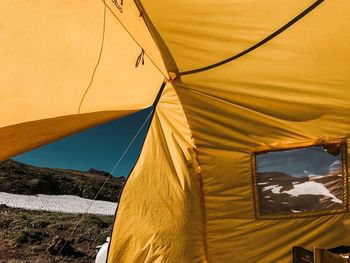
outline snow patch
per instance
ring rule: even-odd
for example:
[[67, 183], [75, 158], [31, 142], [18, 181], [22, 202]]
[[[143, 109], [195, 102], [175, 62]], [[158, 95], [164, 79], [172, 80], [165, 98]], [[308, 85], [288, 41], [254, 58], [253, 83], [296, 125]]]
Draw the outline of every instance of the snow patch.
[[275, 194], [280, 194], [285, 193], [293, 196], [306, 195], [306, 194], [311, 195], [322, 195], [327, 196], [332, 198], [332, 202], [338, 203], [342, 204], [342, 200], [339, 199], [330, 192], [323, 184], [315, 182], [316, 181], [308, 181], [303, 183], [293, 184], [293, 188], [289, 190], [280, 192], [283, 186], [275, 185], [267, 186], [263, 188], [263, 192], [264, 191], [272, 190], [270, 191]]
[[315, 179], [319, 179], [324, 177], [324, 175], [309, 174], [308, 177], [309, 178]]
[[[0, 192], [0, 204], [4, 204], [10, 207], [17, 208], [21, 208], [31, 210], [39, 210], [55, 212], [72, 213], [82, 213], [95, 214], [110, 215], [114, 215], [118, 203], [104, 201], [87, 199], [76, 196], [68, 195], [23, 195]], [[91, 206], [87, 212], [85, 212], [87, 208], [91, 205]]]
[[270, 182], [262, 182], [258, 183], [258, 185], [265, 185], [269, 183]]
[[279, 185], [271, 185], [269, 186], [263, 187], [263, 190], [261, 191], [267, 191], [272, 189], [276, 187], [279, 187]]
[[333, 202], [342, 204], [342, 200], [339, 199], [330, 192], [323, 184], [312, 181], [312, 182], [311, 183], [310, 181], [299, 184], [293, 186], [293, 189], [287, 191], [283, 191], [282, 193], [286, 193], [295, 196], [303, 195], [307, 194], [312, 195], [322, 195], [326, 196], [331, 197]]
[[329, 169], [329, 172], [332, 172], [340, 170], [342, 165], [340, 160], [338, 160], [334, 161], [331, 165], [330, 163]]
[[275, 194], [280, 194], [280, 190], [281, 190], [283, 186], [276, 186], [278, 187], [275, 187], [270, 191]]

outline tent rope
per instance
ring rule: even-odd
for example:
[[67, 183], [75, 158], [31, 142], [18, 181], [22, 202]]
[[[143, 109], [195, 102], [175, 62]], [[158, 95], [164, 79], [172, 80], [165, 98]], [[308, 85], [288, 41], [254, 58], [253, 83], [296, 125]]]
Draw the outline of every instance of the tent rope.
[[112, 176], [113, 173], [119, 165], [122, 160], [125, 156], [126, 154], [129, 150], [131, 146], [134, 142], [152, 115], [154, 110], [154, 108], [152, 108], [146, 119], [145, 119], [135, 135], [134, 136], [126, 148], [121, 156], [114, 165], [105, 181], [104, 182], [99, 189], [95, 196], [91, 201], [89, 205], [81, 216], [79, 220], [76, 224], [74, 228], [59, 251], [57, 255], [57, 257], [61, 254], [64, 248], [68, 243], [72, 236], [76, 231], [87, 213], [96, 199], [107, 182]]
[[233, 56], [226, 59], [210, 65], [203, 67], [191, 70], [180, 72], [179, 73], [180, 76], [188, 75], [197, 73], [205, 71], [221, 66], [239, 58], [249, 53], [268, 42], [286, 30], [294, 24], [300, 20], [309, 13], [322, 3], [325, 0], [318, 0], [315, 2], [301, 13], [295, 17], [286, 24], [265, 38], [259, 42], [245, 50]]
[[[118, 21], [120, 24], [126, 31], [129, 35], [134, 41], [141, 49], [142, 50], [144, 50], [144, 55], [148, 56], [147, 57], [151, 62], [158, 70], [164, 77], [165, 79], [169, 80], [169, 76], [168, 75], [163, 73], [163, 71], [152, 58], [144, 48], [137, 40], [132, 34], [129, 29], [125, 26], [118, 16], [112, 11], [110, 7], [106, 4], [105, 0], [101, 0], [111, 13]], [[142, 17], [142, 14], [141, 15]]]
[[106, 5], [105, 0], [103, 0], [104, 4], [103, 21], [102, 37], [100, 49], [98, 58], [95, 66], [89, 83], [80, 101], [78, 109], [78, 114], [80, 114], [82, 104], [93, 82], [96, 72], [101, 60], [105, 37], [106, 25]]
[[[108, 5], [107, 6], [106, 0], [100, 0], [103, 2], [104, 6], [103, 21], [102, 38], [101, 45], [98, 58], [95, 66], [89, 83], [80, 101], [78, 108], [78, 114], [80, 114], [81, 108], [87, 94], [90, 89], [94, 79], [96, 72], [101, 60], [105, 37], [106, 28], [106, 24], [107, 8], [125, 30], [134, 41], [141, 49], [141, 53], [142, 65], [144, 65], [144, 56], [148, 56], [147, 57], [157, 69], [165, 78], [166, 80], [170, 80], [169, 76], [163, 73], [163, 72], [141, 45], [122, 22], [114, 13]], [[138, 66], [139, 62], [136, 62], [136, 67]], [[140, 58], [140, 54], [137, 60], [138, 61]]]

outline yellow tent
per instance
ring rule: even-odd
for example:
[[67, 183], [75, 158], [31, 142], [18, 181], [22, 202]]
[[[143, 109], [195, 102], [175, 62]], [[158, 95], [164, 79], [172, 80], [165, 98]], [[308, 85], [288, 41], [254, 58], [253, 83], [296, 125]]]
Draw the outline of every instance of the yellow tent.
[[[0, 1], [0, 117], [0, 159], [5, 159], [76, 132], [126, 115], [156, 104], [156, 109], [140, 157], [124, 188], [116, 215], [107, 262], [291, 262], [291, 247], [297, 245], [311, 249], [314, 245], [327, 247], [350, 243], [349, 229], [347, 167], [349, 163], [347, 146], [350, 135], [350, 2], [345, 0], [232, 1], [186, 0], [173, 1], [129, 0], [30, 0]], [[330, 146], [339, 150], [328, 158], [341, 164], [340, 184], [336, 190], [323, 189], [315, 178], [296, 181], [288, 188], [269, 184], [270, 188], [262, 187], [261, 163], [279, 153], [322, 148], [331, 153]], [[302, 183], [317, 184], [324, 202], [335, 200], [332, 204], [314, 209], [306, 208], [302, 211], [287, 211], [265, 210], [264, 191], [301, 198], [295, 192]], [[304, 152], [304, 160], [315, 159], [310, 152]], [[310, 196], [304, 196], [306, 205]]]

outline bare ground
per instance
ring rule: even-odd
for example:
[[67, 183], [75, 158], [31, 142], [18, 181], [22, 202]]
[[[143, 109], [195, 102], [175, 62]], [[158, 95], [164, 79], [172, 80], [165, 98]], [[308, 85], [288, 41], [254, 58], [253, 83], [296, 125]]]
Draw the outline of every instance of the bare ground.
[[[0, 204], [0, 262], [25, 263], [33, 262], [44, 263], [58, 262], [63, 263], [70, 262], [85, 263], [94, 262], [97, 253], [96, 246], [103, 244], [107, 236], [110, 236], [113, 220], [113, 216], [107, 216], [85, 215], [82, 220], [79, 226], [69, 240], [68, 244], [62, 251], [61, 256], [54, 255], [62, 246], [57, 241], [58, 239], [62, 245], [63, 239], [67, 239], [81, 217], [81, 214], [69, 214], [39, 211], [32, 211], [7, 207]], [[56, 247], [53, 241], [56, 237]], [[48, 251], [51, 245], [51, 253]]]

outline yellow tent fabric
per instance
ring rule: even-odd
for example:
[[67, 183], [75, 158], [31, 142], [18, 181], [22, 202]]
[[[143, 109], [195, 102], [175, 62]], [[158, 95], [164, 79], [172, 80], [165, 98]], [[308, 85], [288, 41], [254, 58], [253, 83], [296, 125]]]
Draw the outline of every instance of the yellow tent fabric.
[[[135, 186], [132, 191], [129, 181], [122, 196], [110, 247], [109, 262], [291, 262], [291, 246], [298, 245], [311, 249], [315, 244], [326, 247], [350, 243], [348, 214], [326, 215], [301, 218], [260, 220], [255, 218], [252, 179], [251, 154], [256, 148], [289, 145], [310, 145], [323, 139], [348, 138], [350, 125], [349, 117], [350, 109], [350, 63], [350, 32], [347, 22], [349, 18], [350, 4], [345, 1], [318, 1], [310, 12], [283, 32], [260, 47], [237, 59], [215, 68], [197, 73], [180, 76], [182, 72], [207, 66], [242, 52], [271, 34], [313, 5], [316, 1], [234, 1], [162, 1], [155, 5], [153, 1], [142, 0], [143, 7], [157, 31], [156, 38], [165, 60], [176, 62], [167, 68], [177, 73], [178, 77], [173, 84], [188, 121], [194, 140], [203, 183], [198, 194], [204, 196], [199, 206], [189, 197], [175, 215], [180, 212], [182, 207], [191, 204], [199, 210], [204, 205], [204, 212], [197, 221], [198, 232], [192, 234], [195, 240], [202, 239], [203, 249], [199, 249], [196, 242], [189, 243], [182, 240], [186, 226], [184, 222], [180, 232], [177, 228], [182, 216], [177, 216], [176, 228], [166, 220], [175, 220], [171, 213], [157, 217], [146, 199], [154, 199], [152, 195], [131, 199], [131, 193], [144, 190]], [[154, 158], [145, 163], [144, 157], [153, 144], [148, 137], [139, 162], [143, 163], [142, 170], [135, 169], [130, 178], [132, 183], [152, 172], [154, 182], [152, 186], [156, 185], [161, 173], [163, 178], [170, 175], [156, 164]], [[147, 232], [138, 225], [153, 216], [158, 223], [153, 227], [146, 224]], [[153, 205], [157, 211], [167, 211], [166, 198], [164, 203]], [[132, 217], [133, 213], [144, 204], [143, 216]], [[169, 194], [169, 206], [179, 206]], [[164, 186], [164, 190], [157, 188], [158, 193], [169, 193], [169, 188]], [[142, 234], [140, 243], [131, 238]], [[130, 241], [141, 250], [128, 244], [126, 240]], [[180, 241], [187, 249], [177, 246]], [[172, 239], [175, 234], [178, 238], [177, 243]], [[172, 252], [163, 249], [169, 246]], [[193, 187], [192, 191], [197, 192], [198, 188]], [[176, 126], [169, 132], [178, 130]], [[174, 182], [172, 190], [178, 186]], [[188, 220], [194, 220], [187, 214]], [[164, 147], [164, 142], [157, 147]]]
[[[2, 137], [2, 151], [0, 155], [2, 159], [48, 142], [102, 122], [124, 116], [127, 110], [131, 112], [149, 107], [153, 102], [164, 79], [165, 70], [158, 50], [146, 26], [135, 10], [124, 11], [128, 16], [139, 18], [130, 22], [119, 19], [114, 3], [108, 0], [108, 6], [102, 1], [66, 1], [1, 1], [0, 34], [1, 47], [0, 52], [0, 97], [2, 101], [0, 105], [0, 134], [4, 136], [15, 136], [16, 140], [21, 140], [14, 144]], [[13, 127], [17, 132], [30, 133], [22, 139], [16, 137], [16, 133], [6, 133], [11, 126], [27, 122], [56, 118], [86, 113], [92, 118], [80, 125], [67, 121], [63, 130], [57, 130], [54, 138], [47, 132], [47, 138], [43, 135], [48, 123], [31, 127], [27, 124], [27, 131], [20, 130], [22, 126]], [[146, 53], [143, 64], [136, 68], [135, 63], [143, 48]], [[127, 22], [131, 25], [129, 31], [124, 30]], [[36, 132], [40, 133], [40, 141], [36, 137]], [[107, 112], [104, 114], [92, 114], [97, 112]]]
[[109, 262], [165, 262], [177, 259], [187, 262], [205, 261], [203, 238], [203, 220], [202, 216], [204, 207], [202, 208], [200, 190], [201, 185], [200, 178], [196, 172], [194, 160], [193, 141], [183, 110], [173, 87], [168, 83], [159, 102], [140, 157], [135, 168], [126, 183], [119, 205], [110, 247]]
[[[349, 26], [350, 2], [345, 0], [259, 1], [162, 0], [156, 3], [150, 0], [132, 1], [91, 0], [87, 1], [5, 1], [0, 3], [0, 36], [3, 47], [0, 51], [1, 62], [0, 109], [0, 140], [7, 142], [3, 159], [77, 131], [130, 113], [149, 106], [155, 101], [164, 78], [169, 80], [159, 100], [139, 159], [123, 190], [115, 220], [107, 262], [291, 262], [291, 247], [297, 245], [310, 249], [314, 246], [327, 247], [350, 243], [348, 212], [337, 213], [322, 212], [317, 215], [262, 219], [257, 217], [254, 195], [252, 155], [257, 149], [284, 148], [317, 144], [321, 141], [336, 140], [346, 141], [349, 147], [350, 127], [350, 30]], [[135, 66], [135, 61], [142, 58], [142, 48], [146, 55], [144, 65]], [[20, 131], [24, 124], [29, 133], [27, 138]], [[345, 189], [345, 206], [348, 211], [348, 189]], [[54, 126], [49, 130], [45, 130], [46, 122]]]

